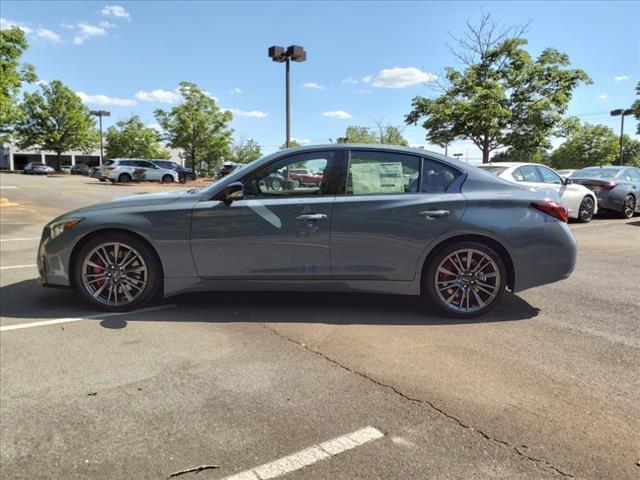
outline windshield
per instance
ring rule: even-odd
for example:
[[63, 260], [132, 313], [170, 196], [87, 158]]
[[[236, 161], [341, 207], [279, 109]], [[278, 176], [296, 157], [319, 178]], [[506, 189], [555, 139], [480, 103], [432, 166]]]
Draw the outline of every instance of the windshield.
[[480, 166], [478, 167], [482, 169], [497, 176], [498, 176], [508, 168], [509, 167], [499, 166], [494, 166], [488, 165], [486, 166]]
[[577, 178], [585, 177], [592, 178], [600, 178], [611, 179], [616, 177], [621, 171], [620, 169], [608, 168], [603, 168], [596, 167], [592, 168], [586, 168], [573, 173], [572, 177]]

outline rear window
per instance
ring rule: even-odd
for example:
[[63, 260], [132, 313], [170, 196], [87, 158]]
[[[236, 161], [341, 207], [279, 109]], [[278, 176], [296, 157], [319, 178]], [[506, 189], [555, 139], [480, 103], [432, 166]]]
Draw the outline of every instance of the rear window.
[[571, 177], [578, 178], [584, 177], [593, 178], [603, 178], [610, 179], [616, 177], [621, 171], [620, 169], [606, 168], [586, 168], [574, 173]]
[[482, 170], [486, 171], [495, 175], [498, 176], [508, 168], [509, 167], [499, 166], [479, 166]]

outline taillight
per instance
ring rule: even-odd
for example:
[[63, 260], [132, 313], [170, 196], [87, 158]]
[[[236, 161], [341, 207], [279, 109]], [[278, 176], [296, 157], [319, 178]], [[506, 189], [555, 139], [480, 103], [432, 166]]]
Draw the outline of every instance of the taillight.
[[612, 182], [608, 182], [610, 183], [603, 183], [595, 184], [591, 185], [593, 191], [601, 191], [610, 190], [616, 187], [616, 184]]
[[102, 167], [106, 170], [110, 171], [115, 170], [116, 167], [112, 166], [105, 166], [107, 167]]
[[551, 200], [546, 200], [542, 202], [535, 202], [531, 204], [532, 207], [563, 222], [568, 223], [568, 214], [567, 210], [563, 205]]

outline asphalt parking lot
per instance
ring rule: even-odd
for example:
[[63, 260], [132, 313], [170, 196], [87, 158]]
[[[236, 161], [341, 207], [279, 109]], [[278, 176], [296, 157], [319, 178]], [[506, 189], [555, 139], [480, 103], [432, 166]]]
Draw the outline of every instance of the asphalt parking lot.
[[628, 221], [609, 216], [598, 217], [588, 225], [571, 224], [579, 245], [578, 265], [567, 281], [507, 296], [500, 306], [483, 318], [466, 322], [449, 320], [425, 309], [418, 300], [392, 296], [279, 293], [182, 295], [135, 313], [112, 315], [90, 311], [67, 291], [44, 289], [36, 284], [35, 254], [42, 227], [55, 216], [81, 206], [122, 196], [180, 186], [102, 184], [86, 177], [36, 177], [0, 175], [0, 417], [0, 473], [2, 478], [107, 478], [254, 479], [417, 478], [564, 478], [637, 479], [640, 471], [640, 216]]

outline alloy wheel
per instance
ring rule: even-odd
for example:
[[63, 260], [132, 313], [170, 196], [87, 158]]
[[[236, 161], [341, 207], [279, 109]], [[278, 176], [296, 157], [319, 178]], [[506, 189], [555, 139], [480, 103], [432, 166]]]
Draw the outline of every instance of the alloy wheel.
[[594, 202], [592, 198], [588, 196], [586, 196], [581, 203], [579, 213], [578, 213], [580, 221], [586, 223], [592, 219], [594, 211]]
[[108, 306], [124, 306], [133, 302], [145, 291], [149, 278], [147, 266], [141, 254], [132, 247], [122, 242], [106, 242], [98, 245], [87, 254], [82, 265], [81, 276], [84, 289], [98, 302]]
[[471, 313], [481, 310], [493, 301], [500, 292], [500, 271], [494, 259], [486, 253], [475, 249], [462, 249], [453, 252], [443, 259], [435, 271], [435, 290], [438, 297], [447, 307], [455, 312], [464, 313]]
[[624, 202], [623, 211], [623, 216], [627, 218], [632, 218], [635, 212], [635, 200], [633, 196], [629, 195], [625, 198]]

